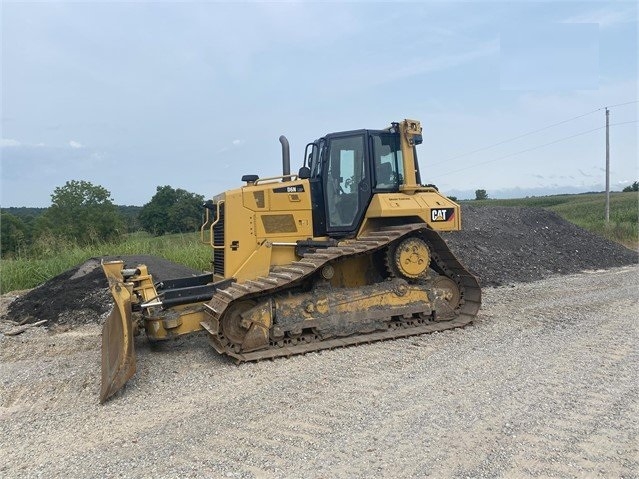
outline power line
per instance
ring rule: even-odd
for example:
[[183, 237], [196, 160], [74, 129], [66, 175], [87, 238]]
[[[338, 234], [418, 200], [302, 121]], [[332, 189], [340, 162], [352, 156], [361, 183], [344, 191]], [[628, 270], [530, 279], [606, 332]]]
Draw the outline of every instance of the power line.
[[[432, 178], [437, 178], [462, 171], [486, 164], [501, 160], [535, 150], [573, 138], [591, 133], [605, 128], [605, 126], [601, 126], [596, 128], [565, 137], [540, 145], [496, 158], [464, 167], [435, 176]], [[608, 126], [617, 126], [639, 122], [636, 120], [630, 121], [611, 124]]]
[[609, 125], [611, 126], [616, 126], [628, 124], [637, 123], [639, 120], [633, 120], [631, 121], [622, 122], [611, 124]]
[[622, 106], [635, 103], [639, 103], [639, 100], [633, 100], [635, 101], [631, 101], [623, 103], [611, 105], [607, 106], [607, 108], [611, 108], [619, 106]]
[[517, 136], [480, 148], [473, 150], [469, 152], [452, 157], [433, 164], [431, 166], [443, 163], [464, 157], [482, 151], [516, 140], [550, 128], [575, 120], [592, 114], [602, 110], [604, 108], [600, 108], [590, 112], [567, 119], [538, 129], [533, 130]]
[[[430, 166], [435, 166], [444, 163], [467, 156], [482, 151], [487, 150], [512, 141], [555, 127], [595, 113], [604, 110], [606, 107], [602, 107], [586, 113], [555, 123], [522, 134], [517, 136], [500, 141], [496, 143], [467, 152], [432, 164]], [[607, 107], [608, 108], [616, 107], [635, 103], [639, 103], [639, 100], [636, 100], [613, 105]]]

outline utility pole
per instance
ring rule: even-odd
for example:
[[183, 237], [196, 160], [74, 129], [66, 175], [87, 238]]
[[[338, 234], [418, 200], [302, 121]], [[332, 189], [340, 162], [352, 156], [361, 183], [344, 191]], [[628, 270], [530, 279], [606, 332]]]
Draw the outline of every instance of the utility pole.
[[605, 112], [606, 116], [606, 190], [605, 213], [605, 222], [609, 224], [610, 200], [610, 187], [609, 182], [610, 170], [609, 139], [609, 110], [606, 106]]

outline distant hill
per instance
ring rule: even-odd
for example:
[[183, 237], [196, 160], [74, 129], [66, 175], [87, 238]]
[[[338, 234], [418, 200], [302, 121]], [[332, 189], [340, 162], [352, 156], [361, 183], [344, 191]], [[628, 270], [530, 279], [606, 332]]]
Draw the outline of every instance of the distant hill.
[[126, 220], [127, 228], [129, 232], [137, 231], [141, 229], [141, 227], [138, 221], [138, 217], [142, 207], [138, 206], [124, 205], [117, 205], [118, 210]]
[[[28, 207], [7, 207], [1, 209], [2, 212], [10, 214], [20, 218], [32, 217], [36, 217], [44, 213], [48, 208]], [[123, 205], [116, 205], [120, 213], [126, 217], [137, 217], [142, 207], [141, 206]]]
[[[27, 224], [31, 224], [31, 222], [44, 213], [48, 208], [26, 207], [8, 207], [6, 208], [1, 208], [1, 213], [8, 213], [22, 220]], [[129, 205], [116, 205], [121, 215], [125, 218], [127, 229], [130, 232], [141, 230], [138, 220], [138, 216], [142, 207]]]
[[1, 212], [8, 213], [12, 215], [23, 219], [30, 218], [34, 218], [39, 216], [46, 211], [47, 208], [25, 207], [10, 207], [6, 208], [1, 208]]

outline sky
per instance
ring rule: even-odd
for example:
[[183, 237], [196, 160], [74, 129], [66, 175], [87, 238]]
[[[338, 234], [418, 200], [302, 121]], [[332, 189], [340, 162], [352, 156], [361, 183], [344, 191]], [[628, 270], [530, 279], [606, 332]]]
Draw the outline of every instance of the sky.
[[286, 135], [291, 145], [292, 172], [301, 166], [305, 144], [328, 133], [362, 128], [381, 129], [407, 117], [422, 121], [424, 142], [417, 148], [423, 182], [436, 184], [443, 193], [464, 198], [483, 188], [494, 198], [603, 190], [605, 182], [605, 106], [610, 106], [610, 188], [617, 191], [639, 179], [637, 104], [638, 13], [636, 2], [150, 2], [1, 2], [1, 81], [0, 206], [49, 207], [52, 190], [70, 180], [85, 180], [108, 189], [115, 204], [142, 205], [150, 200], [158, 186], [169, 185], [208, 197], [241, 185], [241, 175], [275, 176], [281, 173], [280, 134]]

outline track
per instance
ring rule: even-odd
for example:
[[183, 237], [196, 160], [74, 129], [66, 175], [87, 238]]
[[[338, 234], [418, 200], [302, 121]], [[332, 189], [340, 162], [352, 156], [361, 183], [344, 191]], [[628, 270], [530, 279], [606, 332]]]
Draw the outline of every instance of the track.
[[[230, 355], [240, 362], [303, 354], [308, 352], [423, 334], [466, 326], [471, 323], [477, 314], [481, 303], [481, 292], [478, 282], [458, 261], [438, 234], [428, 229], [421, 223], [383, 229], [357, 239], [340, 241], [337, 246], [304, 255], [300, 260], [288, 265], [274, 268], [268, 276], [247, 281], [241, 284], [236, 283], [223, 290], [219, 290], [205, 307], [212, 319], [202, 322], [202, 326], [211, 333], [210, 341], [219, 353]], [[237, 350], [231, 342], [218, 332], [224, 313], [236, 302], [255, 299], [294, 288], [319, 271], [321, 267], [330, 262], [352, 256], [371, 254], [408, 235], [418, 233], [424, 235], [431, 249], [432, 267], [439, 273], [455, 280], [461, 292], [461, 300], [453, 318], [445, 321], [434, 321], [428, 317], [414, 317], [402, 320], [388, 316], [388, 312], [380, 309], [378, 319], [387, 321], [388, 330], [355, 334], [349, 336], [324, 340], [316, 334], [306, 334], [296, 337], [288, 337], [278, 341], [271, 341], [270, 347], [262, 350], [243, 353]]]

